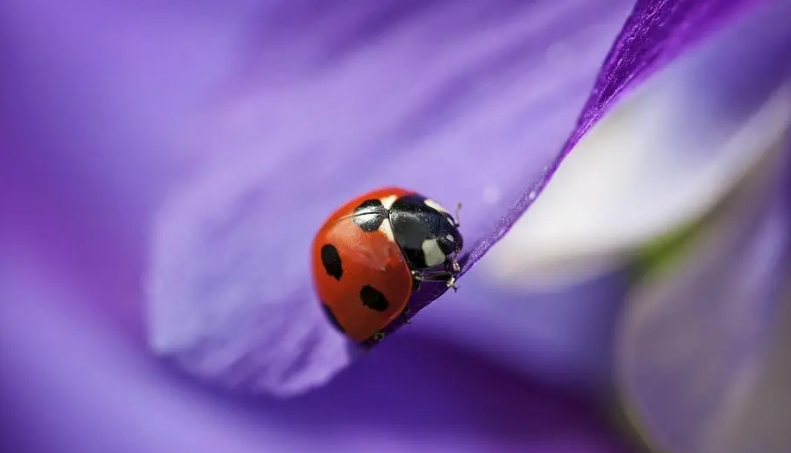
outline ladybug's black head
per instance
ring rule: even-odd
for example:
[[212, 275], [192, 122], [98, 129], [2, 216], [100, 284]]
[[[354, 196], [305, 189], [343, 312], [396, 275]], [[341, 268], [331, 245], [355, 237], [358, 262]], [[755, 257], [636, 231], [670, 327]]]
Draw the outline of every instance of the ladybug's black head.
[[446, 222], [441, 222], [437, 239], [437, 241], [443, 253], [447, 256], [456, 255], [463, 249], [463, 239], [456, 225], [449, 216], [450, 220]]

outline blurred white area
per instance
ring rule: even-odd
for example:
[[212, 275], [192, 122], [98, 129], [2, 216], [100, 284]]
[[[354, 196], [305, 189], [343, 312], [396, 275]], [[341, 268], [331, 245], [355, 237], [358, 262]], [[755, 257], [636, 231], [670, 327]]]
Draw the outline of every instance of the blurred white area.
[[[569, 155], [545, 191], [513, 229], [463, 281], [461, 291], [480, 291], [475, 295], [454, 300], [452, 296], [426, 310], [415, 322], [415, 328], [451, 340], [555, 383], [594, 383], [605, 387], [611, 384], [616, 339], [611, 334], [620, 323], [629, 288], [639, 284], [627, 270], [637, 254], [671, 234], [677, 234], [708, 216], [740, 186], [782, 139], [791, 123], [791, 100], [789, 80], [791, 29], [770, 18], [788, 17], [791, 2], [783, 1], [757, 12], [673, 63], [620, 102]], [[663, 397], [684, 396], [683, 381], [678, 388], [666, 387]], [[659, 423], [673, 420], [688, 423], [679, 413], [664, 412]], [[748, 308], [751, 295], [741, 293]], [[714, 297], [712, 309], [722, 308]], [[648, 386], [639, 389], [649, 393], [655, 390]], [[684, 334], [667, 330], [667, 336]], [[753, 270], [762, 278], [760, 265]]]
[[719, 202], [784, 132], [791, 121], [791, 90], [784, 86], [771, 95], [760, 108], [734, 127], [713, 111], [707, 116], [680, 121], [689, 102], [695, 102], [685, 90], [679, 90], [675, 80], [660, 79], [647, 85], [632, 98], [615, 109], [583, 140], [565, 161], [548, 187], [514, 229], [491, 253], [483, 266], [493, 280], [509, 285], [528, 287], [559, 286], [577, 282], [618, 266], [636, 250], [651, 241], [697, 220]]
[[[420, 331], [447, 339], [555, 383], [608, 386], [612, 381], [614, 334], [632, 277], [621, 270], [630, 265], [634, 255], [668, 234], [682, 231], [711, 212], [746, 176], [782, 136], [791, 121], [791, 98], [787, 84], [791, 59], [787, 58], [791, 29], [771, 17], [787, 17], [788, 1], [757, 12], [674, 62], [619, 103], [569, 155], [550, 184], [516, 226], [461, 283], [467, 297], [444, 301], [429, 308], [413, 324]], [[484, 196], [497, 196], [484, 190]]]
[[763, 8], [723, 32], [698, 49], [694, 49], [645, 83], [607, 114], [568, 156], [548, 186], [512, 231], [490, 253], [480, 266], [491, 280], [506, 287], [545, 290], [575, 284], [618, 268], [637, 250], [657, 238], [684, 227], [702, 217], [732, 189], [791, 124], [791, 90], [787, 84], [791, 73], [791, 29], [776, 17], [786, 17], [791, 11], [791, 2], [785, 1]]

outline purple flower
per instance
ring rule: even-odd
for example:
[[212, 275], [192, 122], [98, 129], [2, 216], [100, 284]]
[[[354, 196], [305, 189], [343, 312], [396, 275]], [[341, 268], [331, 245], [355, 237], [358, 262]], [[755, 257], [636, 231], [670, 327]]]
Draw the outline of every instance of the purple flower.
[[[0, 175], [3, 193], [0, 333], [11, 347], [0, 352], [4, 370], [0, 388], [14, 416], [7, 418], [19, 451], [336, 451], [627, 451], [591, 403], [558, 383], [599, 385], [608, 366], [593, 366], [611, 337], [613, 316], [628, 281], [618, 272], [567, 289], [557, 296], [557, 309], [540, 308], [536, 324], [559, 319], [579, 325], [584, 332], [552, 333], [579, 351], [559, 358], [521, 334], [533, 320], [523, 296], [494, 286], [485, 272], [463, 276], [458, 294], [449, 295], [354, 365], [359, 354], [324, 319], [310, 286], [308, 251], [314, 230], [333, 207], [367, 189], [393, 184], [414, 188], [447, 204], [463, 201], [464, 273], [470, 270], [536, 200], [566, 155], [622, 96], [700, 43], [723, 49], [721, 33], [740, 29], [737, 20], [768, 10], [789, 12], [782, 1], [576, 2], [313, 2], [206, 2], [200, 5], [80, 2], [8, 1], [2, 13], [3, 83]], [[778, 73], [770, 64], [748, 77], [764, 88], [777, 83], [759, 76]], [[147, 344], [188, 373], [181, 374], [152, 357]], [[216, 393], [216, 386], [249, 393], [245, 399]], [[441, 294], [422, 294], [423, 308]], [[196, 376], [210, 383], [209, 389], [192, 381]]]

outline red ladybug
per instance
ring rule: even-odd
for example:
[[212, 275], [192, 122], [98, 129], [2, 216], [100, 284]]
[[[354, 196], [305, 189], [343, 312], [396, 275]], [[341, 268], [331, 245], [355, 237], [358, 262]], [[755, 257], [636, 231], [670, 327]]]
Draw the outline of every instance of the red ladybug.
[[440, 281], [455, 289], [455, 282], [460, 270], [457, 257], [463, 245], [458, 222], [436, 202], [417, 193], [399, 188], [385, 188], [364, 194], [343, 205], [328, 218], [315, 237], [312, 249], [313, 278], [318, 295], [325, 313], [339, 330], [357, 342], [378, 341], [383, 337], [382, 330], [398, 317], [407, 312], [409, 300], [422, 281]]

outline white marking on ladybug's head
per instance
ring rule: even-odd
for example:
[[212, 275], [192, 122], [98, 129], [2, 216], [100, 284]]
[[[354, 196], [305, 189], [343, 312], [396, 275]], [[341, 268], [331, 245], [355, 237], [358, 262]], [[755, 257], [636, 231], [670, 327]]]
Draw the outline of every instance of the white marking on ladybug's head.
[[442, 213], [446, 213], [447, 215], [448, 211], [445, 208], [436, 201], [432, 199], [426, 199], [424, 200], [424, 204], [429, 207], [433, 209]]
[[385, 219], [381, 224], [379, 228], [379, 231], [383, 233], [391, 242], [395, 242], [395, 239], [391, 224], [389, 219]]
[[447, 234], [445, 237], [447, 241], [453, 243], [455, 242], [455, 238], [451, 234]]
[[399, 197], [395, 195], [392, 195], [381, 198], [380, 200], [384, 208], [388, 210], [391, 209], [391, 208], [394, 203], [398, 198]]
[[439, 265], [446, 261], [446, 256], [442, 251], [436, 239], [428, 239], [424, 240], [421, 246], [424, 256], [425, 262], [428, 267], [434, 267]]

